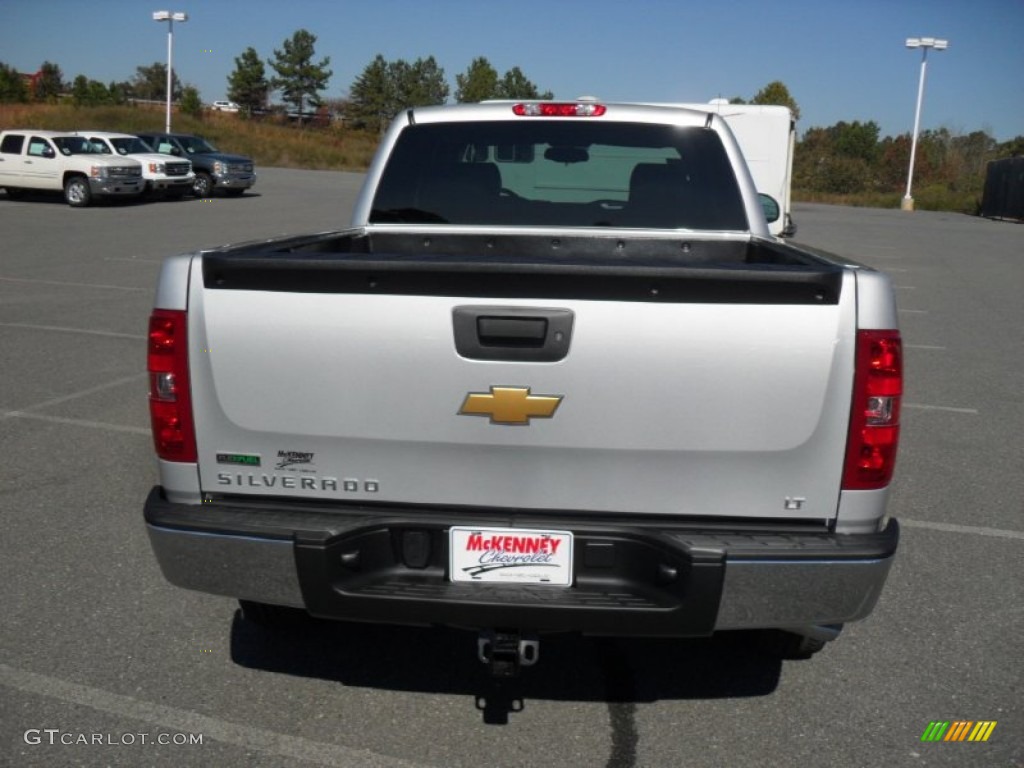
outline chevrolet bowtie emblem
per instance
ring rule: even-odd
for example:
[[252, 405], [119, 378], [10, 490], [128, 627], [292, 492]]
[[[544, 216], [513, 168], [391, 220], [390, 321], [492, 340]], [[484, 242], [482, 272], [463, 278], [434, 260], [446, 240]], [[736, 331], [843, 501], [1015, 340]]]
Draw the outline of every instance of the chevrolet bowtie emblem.
[[491, 424], [516, 425], [529, 425], [531, 418], [551, 418], [563, 399], [562, 395], [531, 395], [528, 387], [490, 386], [490, 393], [468, 393], [465, 398], [459, 411], [459, 415], [488, 416]]

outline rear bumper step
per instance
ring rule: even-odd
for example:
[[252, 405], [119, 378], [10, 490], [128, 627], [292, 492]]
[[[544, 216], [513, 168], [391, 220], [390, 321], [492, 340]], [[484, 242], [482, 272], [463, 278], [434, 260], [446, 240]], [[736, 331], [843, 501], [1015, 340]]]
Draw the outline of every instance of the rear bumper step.
[[575, 549], [573, 586], [452, 583], [448, 578], [448, 529], [452, 526], [537, 526], [537, 516], [497, 514], [492, 510], [416, 510], [381, 507], [323, 508], [285, 502], [174, 504], [155, 487], [145, 503], [145, 517], [152, 545], [167, 580], [182, 587], [249, 600], [302, 607], [314, 615], [329, 618], [405, 624], [437, 624], [479, 628], [511, 626], [538, 631], [579, 631], [596, 635], [700, 636], [724, 629], [806, 626], [843, 623], [868, 616], [880, 593], [898, 544], [899, 530], [895, 520], [878, 534], [840, 535], [818, 531], [775, 533], [754, 529], [725, 531], [667, 520], [662, 527], [576, 518], [545, 519], [544, 526], [573, 531]]

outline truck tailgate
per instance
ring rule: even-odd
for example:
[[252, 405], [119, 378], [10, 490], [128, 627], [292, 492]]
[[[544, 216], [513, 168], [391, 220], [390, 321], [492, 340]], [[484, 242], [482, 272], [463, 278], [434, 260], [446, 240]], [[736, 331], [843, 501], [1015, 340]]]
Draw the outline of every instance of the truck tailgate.
[[[839, 495], [854, 366], [855, 276], [842, 275], [831, 300], [767, 300], [755, 292], [719, 290], [709, 302], [685, 293], [685, 301], [569, 288], [522, 289], [521, 281], [482, 296], [466, 290], [467, 281], [453, 281], [451, 289], [351, 290], [282, 279], [274, 286], [221, 285], [193, 264], [189, 306], [190, 369], [202, 490], [207, 493], [412, 504], [746, 518], [833, 519]], [[564, 356], [540, 362], [499, 351], [497, 359], [470, 359], [457, 351], [454, 315], [459, 308], [490, 318], [547, 317], [553, 309], [571, 314]], [[510, 397], [512, 417], [495, 403], [502, 392]]]

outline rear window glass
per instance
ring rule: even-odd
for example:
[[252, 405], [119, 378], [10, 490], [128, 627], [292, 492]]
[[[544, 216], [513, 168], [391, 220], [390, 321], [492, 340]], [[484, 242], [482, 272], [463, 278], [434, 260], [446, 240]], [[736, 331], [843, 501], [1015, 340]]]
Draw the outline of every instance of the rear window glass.
[[2, 142], [0, 142], [0, 152], [7, 154], [20, 154], [24, 143], [24, 137], [16, 134], [10, 134], [3, 137]]
[[748, 227], [739, 189], [730, 162], [716, 133], [705, 129], [634, 123], [617, 123], [582, 120], [533, 122], [525, 119], [511, 121], [412, 125], [402, 132], [378, 188], [369, 220], [373, 222], [656, 228], [663, 229], [744, 230]]

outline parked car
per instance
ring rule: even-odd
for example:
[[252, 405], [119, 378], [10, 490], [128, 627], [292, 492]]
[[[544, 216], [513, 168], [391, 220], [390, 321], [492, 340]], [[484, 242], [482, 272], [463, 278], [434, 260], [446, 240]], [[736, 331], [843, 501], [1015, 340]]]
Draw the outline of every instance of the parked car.
[[71, 132], [19, 129], [0, 132], [0, 186], [6, 190], [8, 198], [15, 199], [26, 192], [35, 191], [63, 192], [65, 202], [74, 207], [84, 207], [89, 205], [95, 197], [138, 196], [144, 188], [140, 161], [130, 158], [105, 156], [95, 149], [88, 140]]
[[161, 193], [169, 197], [179, 198], [192, 191], [195, 179], [191, 162], [185, 159], [173, 159], [158, 153], [140, 138], [128, 134], [99, 131], [79, 131], [78, 135], [87, 137], [93, 147], [103, 154], [110, 155], [130, 156], [142, 163], [142, 173], [145, 183], [145, 194]]
[[248, 157], [221, 152], [203, 138], [195, 135], [174, 133], [142, 133], [137, 136], [162, 154], [168, 154], [190, 160], [195, 172], [193, 192], [197, 197], [207, 197], [217, 190], [222, 190], [228, 195], [239, 196], [256, 183], [253, 160]]
[[234, 112], [240, 112], [240, 106], [236, 103], [232, 101], [214, 101], [211, 108], [215, 111]]

